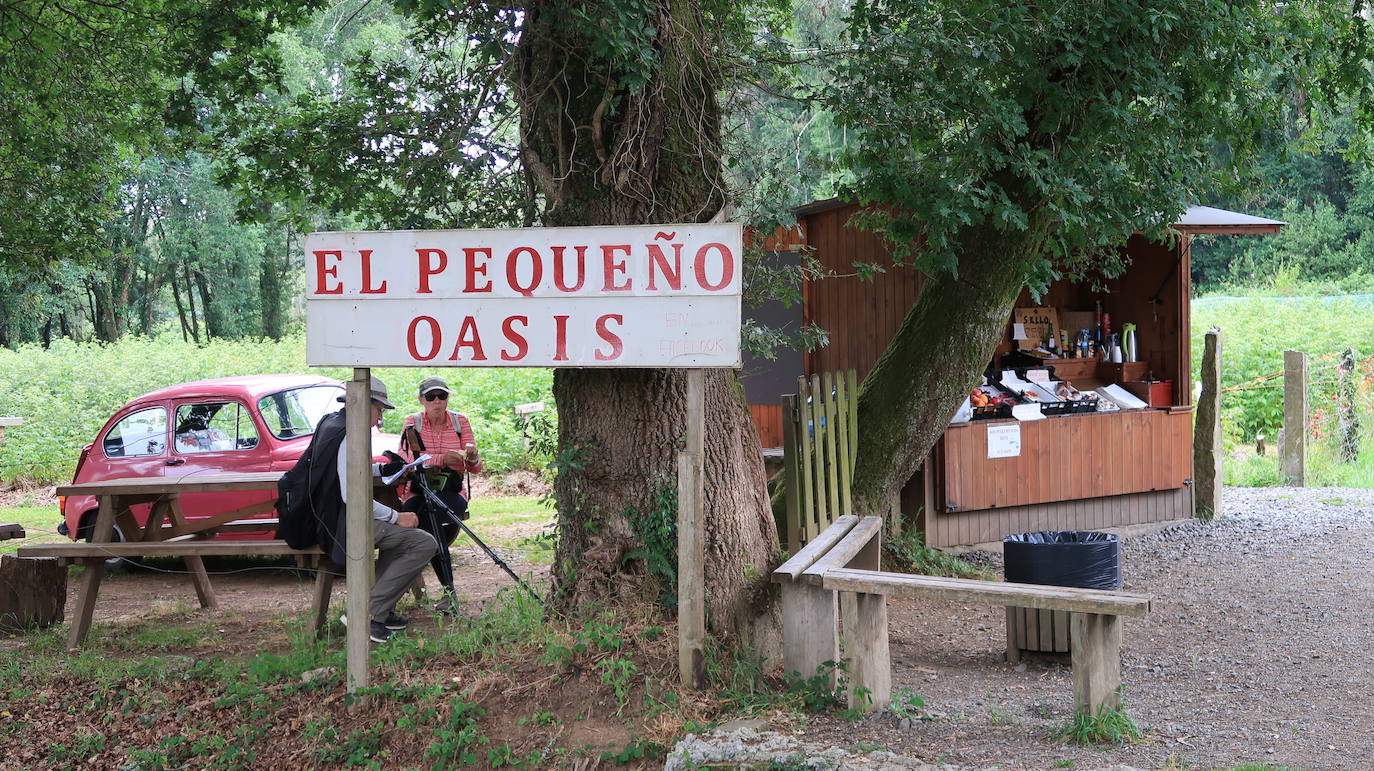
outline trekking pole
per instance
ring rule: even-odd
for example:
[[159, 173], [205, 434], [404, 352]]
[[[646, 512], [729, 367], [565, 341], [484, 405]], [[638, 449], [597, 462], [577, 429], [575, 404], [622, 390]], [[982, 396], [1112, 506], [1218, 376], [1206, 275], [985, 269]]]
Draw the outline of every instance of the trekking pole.
[[444, 513], [481, 548], [494, 563], [508, 574], [520, 587], [524, 589], [538, 602], [542, 605], [545, 601], [504, 562], [495, 551], [484, 542], [431, 490], [426, 482], [420, 482], [418, 486], [428, 503], [435, 509]]

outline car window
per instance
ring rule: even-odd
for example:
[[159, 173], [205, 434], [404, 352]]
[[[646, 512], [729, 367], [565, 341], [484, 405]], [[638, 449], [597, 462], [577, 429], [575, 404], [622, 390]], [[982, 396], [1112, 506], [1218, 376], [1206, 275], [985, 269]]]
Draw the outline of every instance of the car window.
[[114, 425], [107, 433], [103, 441], [103, 448], [107, 457], [130, 457], [162, 454], [165, 448], [167, 428], [167, 410], [162, 407], [155, 407], [130, 414]]
[[246, 450], [256, 447], [258, 443], [257, 431], [247, 411], [240, 403], [233, 401], [219, 401], [183, 404], [177, 405], [174, 438], [174, 445], [178, 454]]
[[261, 398], [258, 407], [270, 432], [279, 439], [289, 439], [313, 434], [318, 423], [326, 415], [341, 408], [338, 398], [344, 395], [344, 387], [330, 384], [291, 389]]

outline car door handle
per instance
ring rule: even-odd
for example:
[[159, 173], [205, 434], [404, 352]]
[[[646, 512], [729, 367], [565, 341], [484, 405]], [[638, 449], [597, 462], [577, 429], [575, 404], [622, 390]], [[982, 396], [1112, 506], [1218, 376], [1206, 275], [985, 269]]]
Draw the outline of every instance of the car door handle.
[[165, 461], [165, 465], [170, 466], [174, 466], [184, 464], [186, 459], [178, 458], [177, 459], [173, 459]]

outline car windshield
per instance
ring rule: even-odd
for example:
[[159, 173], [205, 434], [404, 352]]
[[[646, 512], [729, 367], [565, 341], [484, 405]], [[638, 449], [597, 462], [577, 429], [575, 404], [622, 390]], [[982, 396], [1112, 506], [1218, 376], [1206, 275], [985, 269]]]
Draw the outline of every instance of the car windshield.
[[266, 396], [259, 400], [258, 407], [270, 432], [279, 439], [290, 439], [313, 434], [316, 426], [324, 416], [339, 409], [338, 397], [344, 395], [344, 387], [336, 385], [325, 384], [292, 389]]

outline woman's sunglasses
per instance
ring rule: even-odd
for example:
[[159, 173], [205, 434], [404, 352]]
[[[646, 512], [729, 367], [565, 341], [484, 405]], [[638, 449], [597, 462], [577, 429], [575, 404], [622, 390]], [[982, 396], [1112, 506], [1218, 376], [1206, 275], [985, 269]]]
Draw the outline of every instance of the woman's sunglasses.
[[441, 391], [434, 391], [424, 395], [425, 401], [447, 400], [448, 394]]

